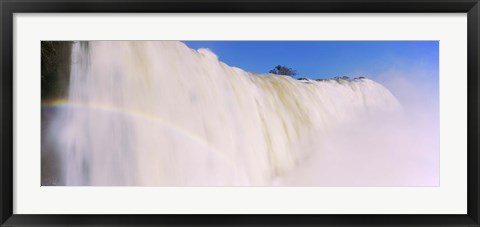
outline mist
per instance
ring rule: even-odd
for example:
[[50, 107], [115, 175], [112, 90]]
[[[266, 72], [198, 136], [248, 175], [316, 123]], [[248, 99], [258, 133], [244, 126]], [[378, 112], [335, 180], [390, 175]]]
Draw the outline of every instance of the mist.
[[309, 147], [319, 152], [312, 152], [312, 156], [305, 160], [305, 163], [287, 176], [277, 179], [276, 184], [281, 185], [338, 186], [440, 186], [440, 137], [438, 71], [430, 71], [418, 66], [407, 69], [392, 68], [373, 76], [394, 95], [402, 107], [402, 111], [392, 114], [380, 114], [367, 119], [363, 119], [343, 125], [332, 132], [318, 144], [313, 144]]

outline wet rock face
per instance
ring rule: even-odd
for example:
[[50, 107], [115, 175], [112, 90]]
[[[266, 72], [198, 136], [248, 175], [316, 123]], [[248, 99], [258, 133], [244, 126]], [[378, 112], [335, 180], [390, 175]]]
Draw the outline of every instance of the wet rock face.
[[66, 97], [68, 92], [69, 80], [71, 57], [71, 41], [41, 41], [41, 96], [42, 100], [61, 99]]

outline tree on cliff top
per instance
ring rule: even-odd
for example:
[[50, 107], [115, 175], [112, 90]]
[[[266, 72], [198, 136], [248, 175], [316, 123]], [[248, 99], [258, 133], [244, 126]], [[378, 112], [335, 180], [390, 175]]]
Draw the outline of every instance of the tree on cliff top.
[[296, 72], [296, 71], [292, 69], [285, 66], [279, 65], [278, 65], [273, 69], [268, 72], [270, 73], [280, 75], [285, 75], [293, 77], [298, 74]]

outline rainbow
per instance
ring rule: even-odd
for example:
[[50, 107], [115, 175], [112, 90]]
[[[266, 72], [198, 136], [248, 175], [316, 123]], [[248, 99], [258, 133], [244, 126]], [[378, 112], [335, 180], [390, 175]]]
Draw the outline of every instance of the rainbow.
[[170, 122], [164, 120], [156, 115], [139, 111], [128, 110], [105, 104], [93, 102], [84, 103], [80, 102], [72, 102], [66, 99], [53, 99], [42, 101], [42, 108], [50, 108], [68, 110], [68, 109], [78, 111], [92, 111], [118, 115], [126, 118], [130, 118], [135, 120], [146, 121], [149, 123], [167, 130], [170, 132], [183, 137], [202, 146], [208, 150], [234, 165], [232, 158], [227, 156], [226, 153], [222, 152], [200, 136]]

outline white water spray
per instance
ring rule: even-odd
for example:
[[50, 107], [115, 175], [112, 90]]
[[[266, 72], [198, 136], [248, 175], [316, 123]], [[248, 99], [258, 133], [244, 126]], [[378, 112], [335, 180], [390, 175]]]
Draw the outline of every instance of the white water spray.
[[[338, 133], [352, 132], [346, 126], [387, 119], [402, 112], [402, 108], [394, 96], [380, 84], [368, 79], [354, 80], [301, 81], [285, 76], [252, 74], [220, 62], [214, 54], [207, 50], [191, 50], [180, 42], [154, 42], [95, 41], [74, 43], [72, 50], [71, 78], [69, 98], [61, 117], [57, 118], [58, 150], [62, 155], [65, 185], [192, 186], [261, 186], [289, 184], [297, 185], [295, 173], [318, 175], [315, 171], [325, 171], [317, 167], [305, 169], [311, 158], [329, 160], [336, 151], [332, 141], [345, 145], [349, 140], [341, 141]], [[339, 173], [331, 172], [332, 177]]]

